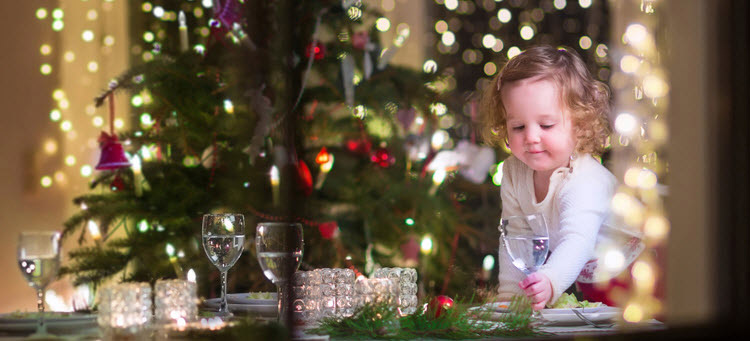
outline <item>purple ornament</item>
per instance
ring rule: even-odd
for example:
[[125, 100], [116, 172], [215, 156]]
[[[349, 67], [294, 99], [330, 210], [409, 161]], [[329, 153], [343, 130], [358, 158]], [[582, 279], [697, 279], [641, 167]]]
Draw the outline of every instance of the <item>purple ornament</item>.
[[396, 114], [396, 117], [399, 122], [404, 130], [408, 131], [414, 121], [416, 117], [416, 110], [413, 108], [409, 108], [407, 109], [399, 109]]

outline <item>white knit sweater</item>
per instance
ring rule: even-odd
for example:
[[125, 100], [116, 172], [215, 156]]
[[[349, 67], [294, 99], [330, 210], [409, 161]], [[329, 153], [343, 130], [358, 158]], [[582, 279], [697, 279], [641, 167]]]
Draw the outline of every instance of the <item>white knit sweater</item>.
[[[503, 176], [501, 185], [502, 217], [540, 213], [544, 215], [547, 222], [550, 236], [550, 254], [546, 262], [539, 271], [547, 276], [552, 283], [553, 295], [548, 304], [553, 304], [575, 281], [586, 262], [593, 258], [596, 240], [601, 226], [610, 216], [610, 204], [617, 185], [617, 180], [608, 170], [589, 154], [584, 154], [571, 161], [570, 166], [556, 169], [551, 176], [549, 188], [546, 197], [540, 202], [536, 201], [533, 180], [533, 170], [512, 155], [503, 163]], [[499, 253], [499, 296], [501, 300], [509, 299], [516, 294], [524, 294], [517, 284], [526, 276], [512, 264], [501, 242]]]

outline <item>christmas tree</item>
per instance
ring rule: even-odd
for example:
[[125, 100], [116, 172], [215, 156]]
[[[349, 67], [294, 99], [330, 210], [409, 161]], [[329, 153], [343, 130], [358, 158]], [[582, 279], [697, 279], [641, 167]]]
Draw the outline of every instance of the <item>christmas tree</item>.
[[[484, 255], [477, 247], [480, 240], [497, 239], [496, 234], [484, 235], [475, 227], [496, 223], [499, 212], [497, 187], [486, 180], [495, 155], [445, 126], [446, 113], [455, 111], [443, 104], [444, 79], [431, 68], [414, 70], [389, 63], [400, 46], [408, 42], [407, 31], [400, 32], [392, 43], [378, 40], [379, 15], [358, 1], [254, 1], [218, 0], [206, 3], [171, 1], [131, 3], [132, 27], [146, 29], [138, 60], [96, 99], [99, 105], [128, 97], [135, 106], [129, 114], [135, 127], [128, 131], [109, 131], [100, 138], [102, 153], [98, 175], [91, 185], [92, 191], [74, 199], [82, 209], [66, 222], [65, 235], [94, 242], [69, 253], [71, 261], [61, 273], [74, 275], [78, 283], [99, 283], [105, 280], [144, 281], [185, 276], [190, 269], [196, 272], [202, 294], [213, 293], [217, 274], [203, 253], [200, 235], [202, 214], [218, 212], [245, 213], [251, 242], [256, 221], [295, 221], [304, 225], [305, 246], [302, 269], [321, 267], [352, 267], [367, 274], [379, 266], [410, 266], [418, 268], [424, 291], [470, 295]], [[230, 274], [230, 291], [258, 291], [273, 288], [260, 271], [254, 248], [248, 247]]]

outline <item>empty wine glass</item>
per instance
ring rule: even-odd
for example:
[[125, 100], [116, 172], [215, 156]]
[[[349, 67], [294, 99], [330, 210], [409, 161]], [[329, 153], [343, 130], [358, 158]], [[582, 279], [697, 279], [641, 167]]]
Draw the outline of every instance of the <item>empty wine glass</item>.
[[265, 276], [277, 286], [278, 298], [278, 321], [286, 324], [287, 322], [290, 299], [288, 282], [300, 265], [303, 253], [303, 230], [301, 224], [297, 223], [273, 222], [262, 222], [257, 224], [255, 237], [257, 256]]
[[203, 244], [204, 250], [212, 264], [221, 272], [221, 276], [222, 286], [220, 307], [217, 315], [224, 317], [231, 317], [232, 313], [228, 311], [226, 294], [227, 280], [227, 272], [234, 265], [241, 255], [244, 248], [245, 232], [245, 225], [244, 216], [240, 214], [225, 213], [227, 214], [207, 214], [203, 215], [202, 232]]
[[[549, 251], [549, 235], [547, 225], [544, 216], [540, 214], [531, 214], [533, 215], [512, 216], [502, 219], [499, 227], [504, 247], [508, 254], [513, 265], [521, 271], [527, 276], [537, 271], [546, 261]], [[542, 317], [538, 311], [534, 311], [534, 316], [541, 319]]]
[[504, 247], [509, 255], [513, 265], [528, 276], [532, 273], [536, 272], [541, 265], [546, 261], [549, 249], [549, 237], [547, 225], [543, 215], [539, 214], [521, 216], [513, 216], [502, 219], [499, 228], [501, 234]]
[[44, 323], [44, 312], [45, 290], [48, 284], [54, 280], [58, 272], [60, 260], [60, 242], [61, 234], [57, 231], [36, 231], [32, 232], [22, 232], [19, 237], [17, 252], [17, 257], [20, 269], [24, 277], [31, 287], [35, 288], [37, 292], [37, 305], [39, 315], [37, 321], [37, 327], [36, 332], [30, 337], [47, 337], [51, 335], [46, 333], [46, 326]]

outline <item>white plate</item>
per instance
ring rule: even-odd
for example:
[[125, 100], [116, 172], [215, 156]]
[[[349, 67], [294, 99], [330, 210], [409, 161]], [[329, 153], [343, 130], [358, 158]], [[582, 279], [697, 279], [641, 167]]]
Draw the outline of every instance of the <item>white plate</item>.
[[[96, 315], [90, 314], [73, 314], [63, 317], [45, 316], [45, 322], [48, 332], [55, 334], [65, 334], [73, 332], [77, 332], [83, 329], [90, 328], [94, 328], [97, 326]], [[32, 332], [36, 331], [37, 325], [37, 318], [24, 318], [14, 317], [10, 314], [0, 314], [0, 332]]]
[[[542, 309], [541, 313], [544, 319], [549, 322], [547, 325], [585, 325], [586, 323], [573, 312], [572, 309]], [[582, 313], [587, 318], [593, 322], [598, 323], [605, 323], [610, 322], [618, 318], [623, 313], [621, 308], [605, 306], [599, 306], [601, 307], [589, 308], [576, 308], [576, 310]]]

